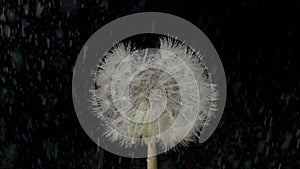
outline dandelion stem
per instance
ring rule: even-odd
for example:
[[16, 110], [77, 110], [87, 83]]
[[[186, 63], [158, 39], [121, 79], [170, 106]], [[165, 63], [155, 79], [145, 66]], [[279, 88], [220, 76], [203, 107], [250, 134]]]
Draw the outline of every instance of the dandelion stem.
[[157, 169], [157, 164], [156, 149], [156, 145], [155, 140], [153, 140], [149, 142], [148, 147], [147, 165], [147, 169]]

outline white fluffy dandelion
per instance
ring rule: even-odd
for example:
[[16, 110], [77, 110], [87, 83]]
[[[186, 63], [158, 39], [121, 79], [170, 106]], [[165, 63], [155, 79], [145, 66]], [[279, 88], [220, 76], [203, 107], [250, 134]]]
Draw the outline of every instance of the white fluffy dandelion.
[[[105, 121], [106, 128], [105, 135], [112, 141], [118, 141], [123, 146], [130, 147], [138, 143], [143, 143], [148, 145], [148, 156], [156, 156], [155, 147], [157, 143], [167, 150], [179, 144], [186, 145], [199, 137], [204, 127], [209, 124], [210, 119], [216, 109], [217, 92], [214, 84], [211, 83], [211, 75], [209, 74], [200, 54], [195, 52], [185, 44], [173, 38], [160, 38], [160, 46], [156, 49], [146, 49], [140, 50], [132, 48], [130, 44], [117, 44], [111, 51], [107, 53], [105, 59], [99, 64], [99, 68], [95, 74], [95, 84], [96, 88], [91, 90], [93, 93], [93, 102], [95, 115]], [[148, 169], [153, 167], [148, 164]]]

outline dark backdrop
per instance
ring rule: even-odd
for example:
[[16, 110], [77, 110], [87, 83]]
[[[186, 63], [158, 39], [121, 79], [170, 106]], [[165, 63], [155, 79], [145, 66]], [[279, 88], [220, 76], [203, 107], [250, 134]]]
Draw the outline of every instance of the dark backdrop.
[[300, 167], [300, 136], [299, 96], [299, 65], [299, 42], [300, 3], [296, 0], [230, 0], [226, 1], [214, 0], [111, 0], [63, 0], [59, 1], [13, 0], [2, 0], [0, 4], [0, 137], [0, 168], [92, 168], [117, 169], [142, 168], [146, 166], [146, 159], [136, 159], [122, 158], [104, 151], [88, 138], [78, 122], [72, 102], [71, 84], [72, 80], [72, 70], [80, 50], [91, 35], [105, 24], [119, 17], [136, 12], [157, 11], [173, 14], [186, 19], [199, 27], [213, 43], [218, 52], [223, 63], [227, 79], [227, 102], [221, 122], [211, 138], [202, 144], [193, 144], [176, 152], [159, 155], [159, 169], [214, 169], [233, 168], [258, 169], [262, 168], [295, 169]]

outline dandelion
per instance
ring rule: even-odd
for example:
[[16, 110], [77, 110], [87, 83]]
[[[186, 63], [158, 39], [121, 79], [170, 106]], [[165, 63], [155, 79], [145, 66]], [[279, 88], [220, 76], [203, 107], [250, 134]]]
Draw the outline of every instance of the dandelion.
[[95, 86], [92, 90], [92, 102], [94, 106], [94, 114], [99, 118], [105, 122], [105, 136], [112, 141], [119, 142], [121, 146], [131, 147], [139, 143], [148, 145], [148, 169], [152, 169], [156, 168], [156, 144], [160, 145], [166, 151], [177, 145], [187, 146], [189, 142], [194, 141], [199, 137], [205, 126], [209, 124], [210, 119], [217, 109], [215, 102], [218, 98], [218, 94], [215, 85], [211, 83], [211, 74], [209, 74], [200, 54], [197, 53], [186, 44], [172, 37], [161, 37], [158, 48], [135, 49], [130, 43], [120, 43], [114, 46], [105, 56], [94, 75]]

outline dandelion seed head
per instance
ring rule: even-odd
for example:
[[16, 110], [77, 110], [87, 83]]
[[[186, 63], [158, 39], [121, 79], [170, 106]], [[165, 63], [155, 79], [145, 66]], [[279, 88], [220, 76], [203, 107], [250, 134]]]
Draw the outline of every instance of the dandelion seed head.
[[119, 141], [121, 146], [131, 147], [135, 144], [140, 143], [148, 144], [150, 140], [155, 140], [166, 150], [170, 149], [178, 144], [185, 146], [192, 141], [199, 137], [204, 127], [209, 124], [209, 121], [217, 109], [215, 102], [218, 98], [218, 95], [215, 84], [211, 84], [211, 75], [209, 74], [200, 54], [195, 52], [187, 45], [171, 37], [166, 38], [160, 38], [160, 47], [156, 50], [145, 49], [141, 50], [133, 48], [131, 44], [118, 43], [113, 49], [106, 53], [105, 57], [98, 66], [99, 68], [95, 74], [94, 80], [96, 88], [92, 90], [92, 100], [95, 107], [94, 112], [96, 116], [106, 122], [106, 130], [104, 135], [112, 141]]

